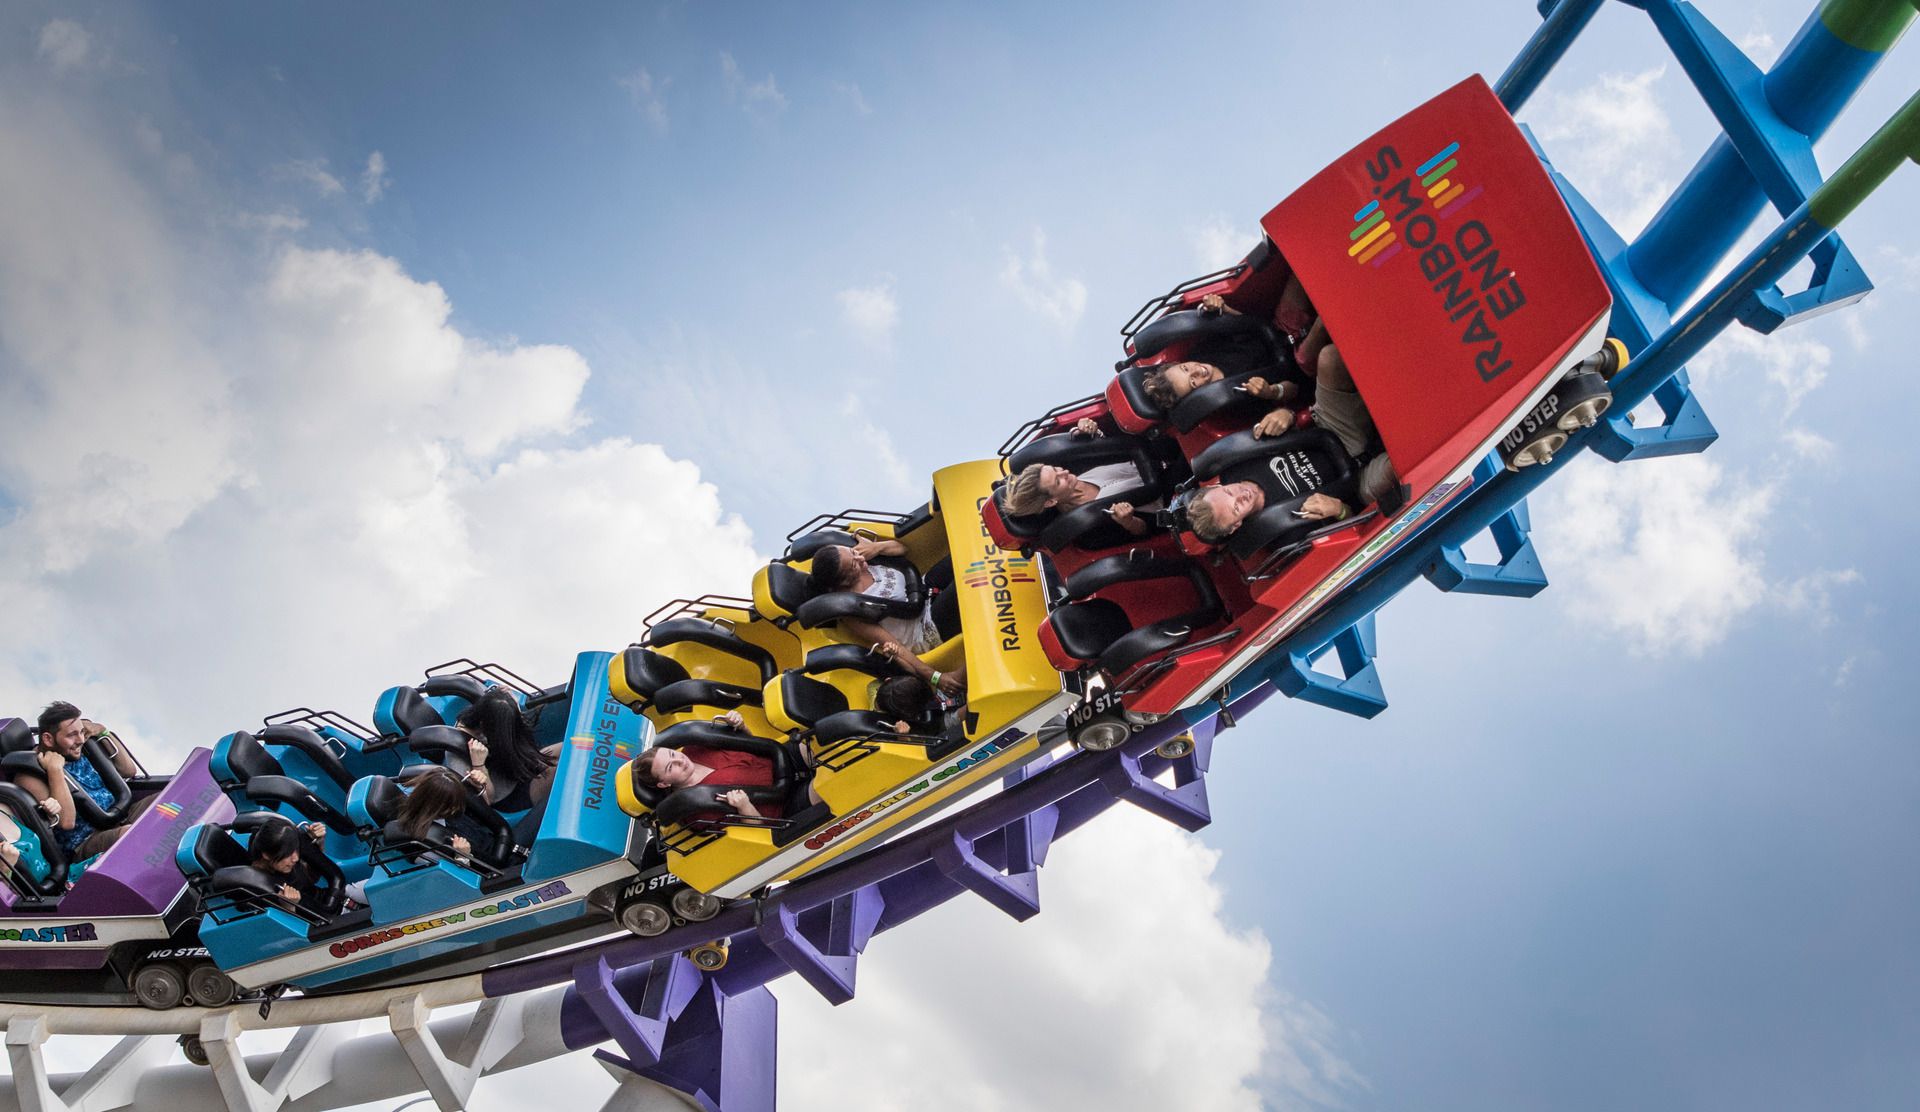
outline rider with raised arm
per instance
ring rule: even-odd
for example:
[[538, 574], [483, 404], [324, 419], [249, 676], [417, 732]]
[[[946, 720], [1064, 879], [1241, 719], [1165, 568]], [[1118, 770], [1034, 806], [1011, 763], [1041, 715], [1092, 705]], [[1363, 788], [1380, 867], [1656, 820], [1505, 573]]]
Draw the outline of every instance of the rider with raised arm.
[[[946, 672], [937, 671], [921, 657], [961, 632], [961, 621], [950, 559], [943, 559], [923, 576], [930, 593], [919, 614], [911, 617], [886, 617], [876, 623], [850, 618], [840, 620], [843, 628], [853, 636], [872, 645], [902, 667], [937, 687], [945, 694], [958, 695], [965, 686], [965, 666]], [[904, 602], [908, 597], [907, 579], [900, 570], [870, 561], [878, 557], [904, 556], [907, 548], [898, 540], [862, 540], [851, 546], [827, 545], [814, 555], [808, 583], [815, 594], [845, 591]]]

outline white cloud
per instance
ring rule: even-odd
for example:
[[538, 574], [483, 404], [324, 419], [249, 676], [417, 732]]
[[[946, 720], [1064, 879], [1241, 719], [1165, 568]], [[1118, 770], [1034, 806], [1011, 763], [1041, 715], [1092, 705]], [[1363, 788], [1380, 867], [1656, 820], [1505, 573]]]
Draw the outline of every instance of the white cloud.
[[[1891, 276], [1890, 284], [1907, 291], [1920, 290], [1920, 250], [1909, 252], [1890, 244], [1882, 244], [1877, 249], [1877, 257], [1887, 267], [1887, 274]], [[1849, 312], [1846, 319], [1851, 320], [1856, 313]]]
[[1779, 604], [1788, 612], [1815, 628], [1826, 628], [1834, 623], [1833, 597], [1838, 588], [1856, 585], [1863, 579], [1857, 569], [1817, 569], [1781, 585], [1776, 592]]
[[1056, 277], [1046, 253], [1045, 232], [1037, 227], [1032, 234], [1032, 251], [1024, 256], [1011, 246], [1003, 248], [1004, 262], [1000, 276], [1002, 284], [1024, 304], [1038, 313], [1059, 323], [1064, 330], [1072, 330], [1084, 312], [1087, 300], [1087, 287], [1077, 278], [1064, 276]]
[[1747, 54], [1756, 65], [1763, 69], [1769, 68], [1778, 57], [1781, 47], [1761, 16], [1757, 14], [1752, 17], [1749, 28], [1741, 37], [1738, 44], [1741, 50]]
[[873, 109], [857, 83], [834, 81], [831, 87], [838, 93], [847, 99], [848, 103], [856, 114], [863, 117], [873, 115]]
[[263, 213], [253, 212], [240, 212], [232, 220], [237, 227], [266, 232], [269, 236], [304, 230], [309, 222], [297, 210], [283, 208], [272, 212]]
[[615, 83], [628, 91], [633, 103], [657, 132], [664, 133], [669, 127], [669, 117], [664, 98], [667, 89], [671, 83], [671, 79], [655, 79], [646, 68], [638, 68], [626, 76], [615, 78]]
[[1195, 263], [1201, 272], [1210, 272], [1231, 266], [1241, 261], [1258, 240], [1257, 234], [1215, 213], [1192, 231]]
[[1751, 388], [1756, 371], [1774, 390], [1776, 413], [1782, 418], [1792, 415], [1806, 397], [1823, 384], [1833, 360], [1833, 351], [1827, 344], [1803, 331], [1781, 330], [1765, 337], [1739, 326], [1726, 329], [1689, 364], [1689, 375], [1697, 385], [1724, 381]]
[[[1129, 807], [1119, 807], [1053, 849], [1041, 878], [1042, 915], [1021, 924], [969, 896], [877, 939], [861, 962], [858, 997], [834, 1009], [792, 978], [775, 984], [782, 1006], [782, 1106], [805, 1108], [915, 1108], [923, 1112], [1068, 1108], [1221, 1110], [1261, 1108], [1255, 1085], [1266, 1079], [1299, 1102], [1351, 1091], [1358, 1078], [1334, 1051], [1328, 1022], [1311, 1008], [1267, 991], [1271, 947], [1258, 931], [1237, 930], [1221, 919], [1222, 891], [1212, 877], [1219, 855], [1188, 835]], [[992, 1068], [929, 1069], [927, 1047], [940, 1046], [943, 1058]]]
[[53, 19], [43, 26], [38, 37], [36, 54], [48, 62], [56, 72], [64, 72], [78, 68], [87, 63], [92, 52], [92, 35], [77, 22], [66, 19]]
[[[862, 463], [860, 473], [864, 479], [877, 475], [891, 487], [894, 496], [909, 499], [916, 504], [924, 499], [929, 485], [906, 462], [895, 445], [892, 433], [874, 422], [858, 396], [849, 394], [842, 402], [840, 416], [848, 442], [859, 446]], [[917, 415], [913, 420], [925, 420]]]
[[1551, 92], [1538, 97], [1526, 111], [1555, 165], [1577, 183], [1587, 198], [1607, 216], [1617, 231], [1630, 240], [1644, 227], [1672, 191], [1682, 151], [1669, 116], [1656, 91], [1667, 70], [1663, 65], [1633, 74], [1605, 73], [1592, 83], [1568, 93]]
[[376, 150], [370, 154], [360, 180], [363, 199], [369, 204], [377, 202], [384, 194], [391, 183], [383, 153]]
[[1701, 455], [1615, 465], [1583, 454], [1534, 500], [1542, 557], [1562, 606], [1576, 619], [1625, 637], [1636, 650], [1657, 656], [1675, 652], [1696, 656], [1723, 638], [1733, 623], [1769, 595], [1759, 543], [1776, 487], [1747, 475], [1730, 475]]
[[770, 72], [763, 81], [748, 82], [734, 57], [729, 52], [721, 52], [720, 59], [723, 83], [729, 101], [740, 104], [748, 116], [761, 123], [768, 123], [785, 111], [789, 100], [778, 88], [774, 75]]
[[873, 286], [847, 288], [836, 293], [845, 322], [858, 337], [871, 346], [884, 351], [890, 348], [894, 329], [898, 320], [898, 309], [891, 279]]
[[275, 169], [280, 177], [309, 186], [323, 196], [332, 196], [344, 192], [344, 184], [330, 172], [325, 157], [285, 161]]
[[265, 257], [210, 232], [177, 240], [136, 165], [101, 150], [63, 116], [0, 112], [0, 192], [19, 202], [0, 209], [0, 400], [13, 428], [0, 442], [0, 486], [19, 509], [0, 528], [0, 611], [48, 634], [0, 650], [0, 706], [25, 706], [62, 694], [126, 729], [157, 766], [269, 711], [294, 704], [334, 706], [364, 719], [380, 689], [453, 656], [497, 659], [543, 683], [565, 678], [576, 650], [623, 645], [658, 601], [747, 581], [757, 561], [747, 532], [692, 465], [627, 439], [582, 439], [578, 399], [590, 371], [572, 348], [479, 338], [454, 327], [446, 292], [374, 252], [283, 248]]

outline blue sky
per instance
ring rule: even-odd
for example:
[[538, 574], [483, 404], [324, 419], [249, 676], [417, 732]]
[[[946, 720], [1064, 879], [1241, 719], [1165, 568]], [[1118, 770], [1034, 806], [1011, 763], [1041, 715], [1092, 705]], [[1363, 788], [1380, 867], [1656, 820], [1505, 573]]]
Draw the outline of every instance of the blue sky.
[[[822, 509], [917, 505], [936, 466], [989, 453], [1021, 418], [1102, 385], [1124, 320], [1147, 297], [1242, 252], [1271, 204], [1365, 134], [1471, 71], [1496, 76], [1536, 22], [1531, 4], [1409, 4], [911, 8], [871, 5], [326, 8], [16, 5], [0, 17], [0, 393], [15, 432], [0, 444], [0, 605], [23, 635], [0, 652], [5, 707], [76, 694], [159, 751], [176, 753], [287, 704], [367, 708], [380, 688], [452, 655], [492, 657], [544, 678], [579, 648], [621, 645], [658, 600], [736, 590], [786, 531]], [[1917, 1084], [1920, 760], [1903, 695], [1916, 662], [1906, 494], [1920, 256], [1911, 165], [1848, 222], [1848, 241], [1881, 288], [1862, 306], [1769, 338], [1731, 337], [1694, 364], [1722, 441], [1702, 458], [1569, 468], [1532, 507], [1550, 591], [1527, 603], [1410, 590], [1379, 617], [1388, 713], [1367, 723], [1308, 706], [1272, 705], [1222, 739], [1211, 784], [1217, 821], [1196, 844], [1119, 815], [1076, 837], [1049, 869], [1050, 913], [1020, 929], [958, 906], [875, 943], [854, 1005], [834, 1011], [787, 991], [786, 1103], [1026, 1108], [1101, 1089], [1133, 1107], [1558, 1108], [1909, 1107]], [[1613, 219], [1635, 228], [1709, 142], [1711, 122], [1638, 13], [1614, 4], [1522, 117]], [[986, 1031], [1023, 1010], [1088, 1034], [1068, 1053], [927, 1090], [905, 1050], [845, 1057], [914, 1023], [984, 1057], [1022, 1048]], [[1913, 90], [1919, 69], [1906, 43], [1820, 148], [1829, 170]], [[1805, 17], [1801, 4], [1701, 4], [1736, 41], [1770, 60]], [[961, 937], [994, 978], [934, 969]], [[542, 1076], [600, 1085], [589, 1064]]]

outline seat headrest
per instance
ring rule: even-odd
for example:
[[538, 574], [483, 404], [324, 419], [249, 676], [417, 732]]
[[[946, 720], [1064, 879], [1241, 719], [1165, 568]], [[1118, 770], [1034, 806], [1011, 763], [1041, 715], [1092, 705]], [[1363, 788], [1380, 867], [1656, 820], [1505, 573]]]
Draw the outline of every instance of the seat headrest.
[[256, 736], [262, 743], [286, 746], [302, 753], [325, 775], [342, 789], [350, 788], [355, 778], [347, 770], [339, 756], [320, 734], [305, 726], [285, 724], [263, 726]]
[[0, 753], [23, 752], [31, 752], [35, 745], [33, 726], [24, 720], [17, 718], [0, 719]]
[[203, 823], [192, 828], [180, 844], [176, 857], [183, 873], [189, 876], [211, 877], [219, 869], [248, 865], [249, 854], [228, 829], [212, 823]]
[[454, 696], [471, 703], [477, 702], [484, 694], [487, 688], [486, 684], [478, 678], [469, 674], [446, 674], [428, 677], [417, 687], [420, 693], [427, 696]]
[[1146, 448], [1146, 442], [1137, 437], [1120, 435], [1084, 438], [1064, 433], [1040, 437], [1020, 447], [1007, 458], [1008, 475], [1016, 475], [1033, 464], [1053, 465], [1079, 473], [1091, 468], [1114, 463], [1131, 462], [1150, 475], [1154, 463]]
[[631, 706], [651, 700], [662, 687], [688, 679], [689, 675], [684, 667], [672, 659], [640, 645], [628, 646], [614, 663], [610, 683], [615, 695]]
[[822, 548], [834, 545], [849, 547], [857, 543], [859, 538], [844, 530], [830, 528], [817, 530], [790, 542], [784, 560], [809, 560]]
[[413, 752], [462, 776], [472, 769], [468, 735], [457, 727], [440, 725], [420, 728], [407, 736], [407, 745]]
[[403, 736], [422, 726], [445, 723], [443, 717], [426, 699], [418, 689], [403, 685], [388, 689], [380, 698], [375, 709], [375, 726], [384, 733]]
[[767, 593], [776, 610], [776, 614], [768, 616], [789, 617], [813, 595], [807, 573], [792, 565], [781, 561], [774, 561], [768, 565], [766, 579]]
[[259, 742], [251, 733], [243, 730], [227, 735], [216, 747], [215, 767], [222, 763], [228, 768], [234, 783], [243, 785], [255, 777], [264, 776], [285, 776], [285, 768]]
[[379, 828], [396, 819], [407, 795], [397, 782], [388, 777], [375, 775], [359, 781], [349, 801], [349, 808], [356, 826]]
[[803, 673], [810, 676], [836, 670], [849, 670], [880, 678], [904, 674], [899, 666], [864, 646], [849, 644], [833, 644], [813, 650], [806, 655], [802, 668]]
[[781, 710], [788, 719], [808, 728], [827, 715], [848, 709], [847, 700], [841, 692], [831, 685], [809, 677], [796, 670], [782, 673], [777, 682]]
[[1166, 419], [1166, 413], [1152, 401], [1145, 391], [1144, 384], [1147, 368], [1135, 366], [1122, 369], [1109, 384], [1105, 391], [1108, 407], [1117, 425], [1126, 431], [1137, 435], [1147, 433]]
[[654, 625], [648, 633], [644, 643], [657, 648], [678, 643], [693, 643], [714, 649], [752, 664], [759, 670], [761, 684], [771, 679], [778, 669], [772, 654], [759, 646], [749, 643], [721, 624], [701, 618], [684, 617], [671, 619]]

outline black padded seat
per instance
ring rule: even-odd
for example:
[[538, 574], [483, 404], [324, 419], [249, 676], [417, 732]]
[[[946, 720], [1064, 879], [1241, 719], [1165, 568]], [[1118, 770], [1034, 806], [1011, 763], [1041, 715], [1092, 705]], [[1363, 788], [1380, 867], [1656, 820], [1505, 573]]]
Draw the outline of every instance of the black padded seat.
[[790, 616], [812, 596], [807, 573], [783, 561], [776, 560], [769, 563], [767, 571], [767, 587], [769, 596], [774, 606], [782, 610], [782, 614], [761, 616], [773, 618], [785, 618]]
[[1336, 435], [1318, 426], [1291, 431], [1273, 439], [1255, 439], [1249, 431], [1225, 436], [1195, 458], [1195, 473], [1205, 478], [1217, 477], [1221, 482], [1256, 481], [1266, 492], [1266, 505], [1223, 541], [1222, 547], [1243, 562], [1261, 553], [1303, 548], [1315, 536], [1353, 523], [1306, 520], [1294, 514], [1312, 493], [1325, 493], [1358, 509], [1358, 472]]
[[[685, 722], [658, 732], [651, 748], [705, 748], [742, 752], [765, 758], [772, 763], [772, 786], [742, 788], [756, 804], [777, 803], [792, 806], [790, 797], [801, 780], [793, 773], [797, 762], [783, 743], [702, 722]], [[632, 767], [632, 791], [659, 824], [670, 824], [704, 812], [729, 810], [717, 797], [734, 786], [722, 784], [701, 784], [674, 790], [663, 790], [640, 774], [637, 761]]]
[[320, 822], [339, 833], [352, 834], [355, 828], [345, 814], [323, 801], [306, 785], [286, 774], [282, 765], [247, 731], [237, 731], [228, 739], [227, 764], [234, 777], [231, 781], [223, 781], [221, 787], [238, 791], [248, 799], [271, 810], [283, 805], [292, 808], [306, 820]]
[[1159, 471], [1161, 463], [1150, 441], [1129, 435], [1114, 435], [1082, 438], [1066, 432], [1040, 437], [1021, 446], [1007, 458], [1006, 470], [1012, 476], [1034, 464], [1054, 465], [1078, 473], [1094, 467], [1117, 463], [1133, 463], [1150, 484]]
[[17, 717], [13, 718], [0, 719], [0, 753], [9, 754], [19, 752], [31, 753], [35, 749], [34, 727], [26, 721]]
[[622, 661], [628, 686], [657, 712], [667, 714], [678, 713], [700, 705], [729, 709], [744, 705], [759, 706], [762, 698], [759, 689], [714, 681], [690, 678], [685, 668], [676, 661], [642, 646], [630, 646], [623, 654]]
[[[1127, 553], [1104, 558], [1078, 571], [1066, 585], [1071, 602], [1055, 610], [1043, 625], [1042, 644], [1053, 643], [1049, 655], [1057, 665], [1073, 662], [1095, 666], [1117, 678], [1142, 661], [1188, 642], [1195, 631], [1218, 621], [1225, 615], [1218, 594], [1202, 565], [1189, 559]], [[1140, 624], [1112, 599], [1086, 596], [1118, 584], [1168, 578], [1186, 579], [1198, 601], [1190, 611]]]
[[[124, 823], [133, 798], [131, 789], [97, 740], [88, 739], [82, 747], [82, 758], [93, 765], [104, 787], [111, 793], [112, 803], [104, 809], [87, 793], [74, 786], [72, 792], [77, 816], [97, 829], [106, 829]], [[33, 726], [18, 717], [0, 721], [0, 772], [10, 777], [25, 775], [46, 782], [45, 772], [38, 760], [37, 732]]]
[[346, 769], [339, 756], [320, 734], [308, 727], [288, 724], [265, 725], [253, 736], [264, 744], [280, 745], [300, 751], [325, 775], [344, 791], [351, 788], [356, 778]]
[[10, 869], [10, 880], [15, 886], [42, 898], [59, 895], [65, 889], [69, 863], [57, 837], [57, 833], [31, 794], [23, 788], [10, 782], [0, 781], [0, 802], [22, 828], [33, 832], [39, 838], [43, 855], [49, 866], [49, 875], [44, 882], [34, 882], [23, 869]]
[[790, 542], [783, 559], [791, 561], [809, 560], [821, 549], [830, 546], [853, 546], [860, 538], [845, 530], [829, 528], [814, 531]]
[[[732, 809], [719, 797], [737, 788], [726, 785], [709, 785], [702, 783], [679, 789], [667, 794], [656, 806], [651, 806], [650, 810], [656, 822], [663, 825], [685, 822], [696, 817], [719, 811], [723, 816]], [[789, 805], [789, 791], [786, 786], [777, 784], [772, 786], [739, 787], [757, 807], [770, 804]]]
[[808, 729], [827, 716], [848, 709], [849, 705], [844, 695], [830, 684], [809, 677], [797, 670], [789, 670], [780, 676], [779, 681], [782, 706], [787, 716]]
[[803, 627], [811, 629], [849, 619], [876, 622], [888, 617], [908, 618], [917, 617], [925, 607], [925, 588], [918, 570], [907, 559], [896, 557], [880, 557], [870, 561], [874, 565], [892, 568], [901, 572], [905, 577], [907, 598], [903, 599], [884, 598], [850, 591], [838, 591], [821, 594], [809, 599], [794, 611], [794, 615]]
[[1176, 344], [1189, 344], [1183, 359], [1207, 361], [1230, 371], [1252, 369], [1259, 366], [1291, 368], [1294, 360], [1278, 331], [1259, 317], [1230, 313], [1212, 314], [1196, 308], [1169, 313], [1141, 328], [1131, 339], [1127, 348], [1135, 361], [1150, 359]]
[[0, 772], [12, 777], [17, 774], [27, 775], [45, 782], [44, 771], [37, 758], [34, 727], [23, 719], [10, 718], [0, 721]]
[[436, 725], [415, 730], [407, 736], [407, 746], [412, 752], [448, 769], [458, 776], [464, 776], [472, 770], [469, 745], [472, 738], [456, 726]]
[[233, 836], [230, 828], [207, 822], [196, 827], [195, 839], [189, 844], [189, 851], [204, 877], [210, 877], [220, 869], [246, 865], [250, 858], [248, 852]]
[[815, 649], [807, 654], [800, 670], [809, 677], [832, 671], [845, 670], [859, 672], [880, 679], [906, 674], [897, 664], [863, 646], [847, 644], [834, 644]]
[[391, 715], [402, 737], [423, 726], [444, 725], [445, 721], [440, 712], [429, 703], [422, 691], [413, 687], [403, 686], [394, 689], [394, 700]]
[[[453, 864], [461, 865], [452, 843], [452, 835], [440, 821], [431, 822], [424, 837], [417, 839], [410, 836], [400, 823], [400, 814], [406, 798], [406, 791], [390, 777], [370, 777], [364, 800], [365, 810], [375, 827], [355, 831], [364, 839], [368, 840], [376, 851], [389, 850], [416, 857], [423, 854], [444, 859]], [[467, 788], [466, 814], [487, 828], [493, 840], [492, 851], [485, 855], [473, 854], [474, 859], [497, 869], [504, 869], [511, 860], [515, 847], [511, 828], [475, 790]]]
[[701, 618], [683, 617], [661, 622], [650, 629], [643, 644], [655, 649], [678, 643], [689, 643], [701, 645], [747, 662], [759, 671], [761, 684], [771, 680], [778, 670], [775, 660], [767, 650], [748, 642], [718, 623]]
[[[236, 867], [251, 868], [251, 855], [232, 835], [240, 832], [252, 836], [271, 823], [289, 821], [269, 812], [254, 812], [239, 815], [224, 828], [208, 824], [200, 827], [201, 833], [193, 848], [194, 859], [214, 881], [209, 887], [211, 894], [219, 894], [219, 874], [221, 870]], [[324, 918], [336, 916], [344, 902], [346, 881], [340, 867], [325, 852], [321, 844], [301, 832], [298, 843], [300, 859], [314, 879], [323, 883], [322, 898], [317, 904], [300, 903], [299, 909]], [[285, 882], [261, 870], [272, 885], [267, 894], [277, 899], [277, 885]]]
[[427, 677], [419, 686], [418, 690], [425, 696], [451, 696], [463, 699], [470, 703], [478, 702], [487, 689], [487, 685], [477, 677], [470, 674], [454, 673]]
[[1065, 605], [1056, 609], [1048, 618], [1046, 624], [1066, 656], [1086, 667], [1096, 662], [1109, 645], [1131, 631], [1132, 627], [1119, 603], [1103, 599], [1094, 599]]
[[[1189, 432], [1212, 418], [1254, 420], [1270, 411], [1275, 404], [1246, 392], [1244, 384], [1256, 374], [1249, 372], [1232, 375], [1193, 390], [1176, 402], [1167, 415], [1168, 422], [1179, 432]], [[1274, 382], [1278, 377], [1270, 368], [1263, 376]]]

